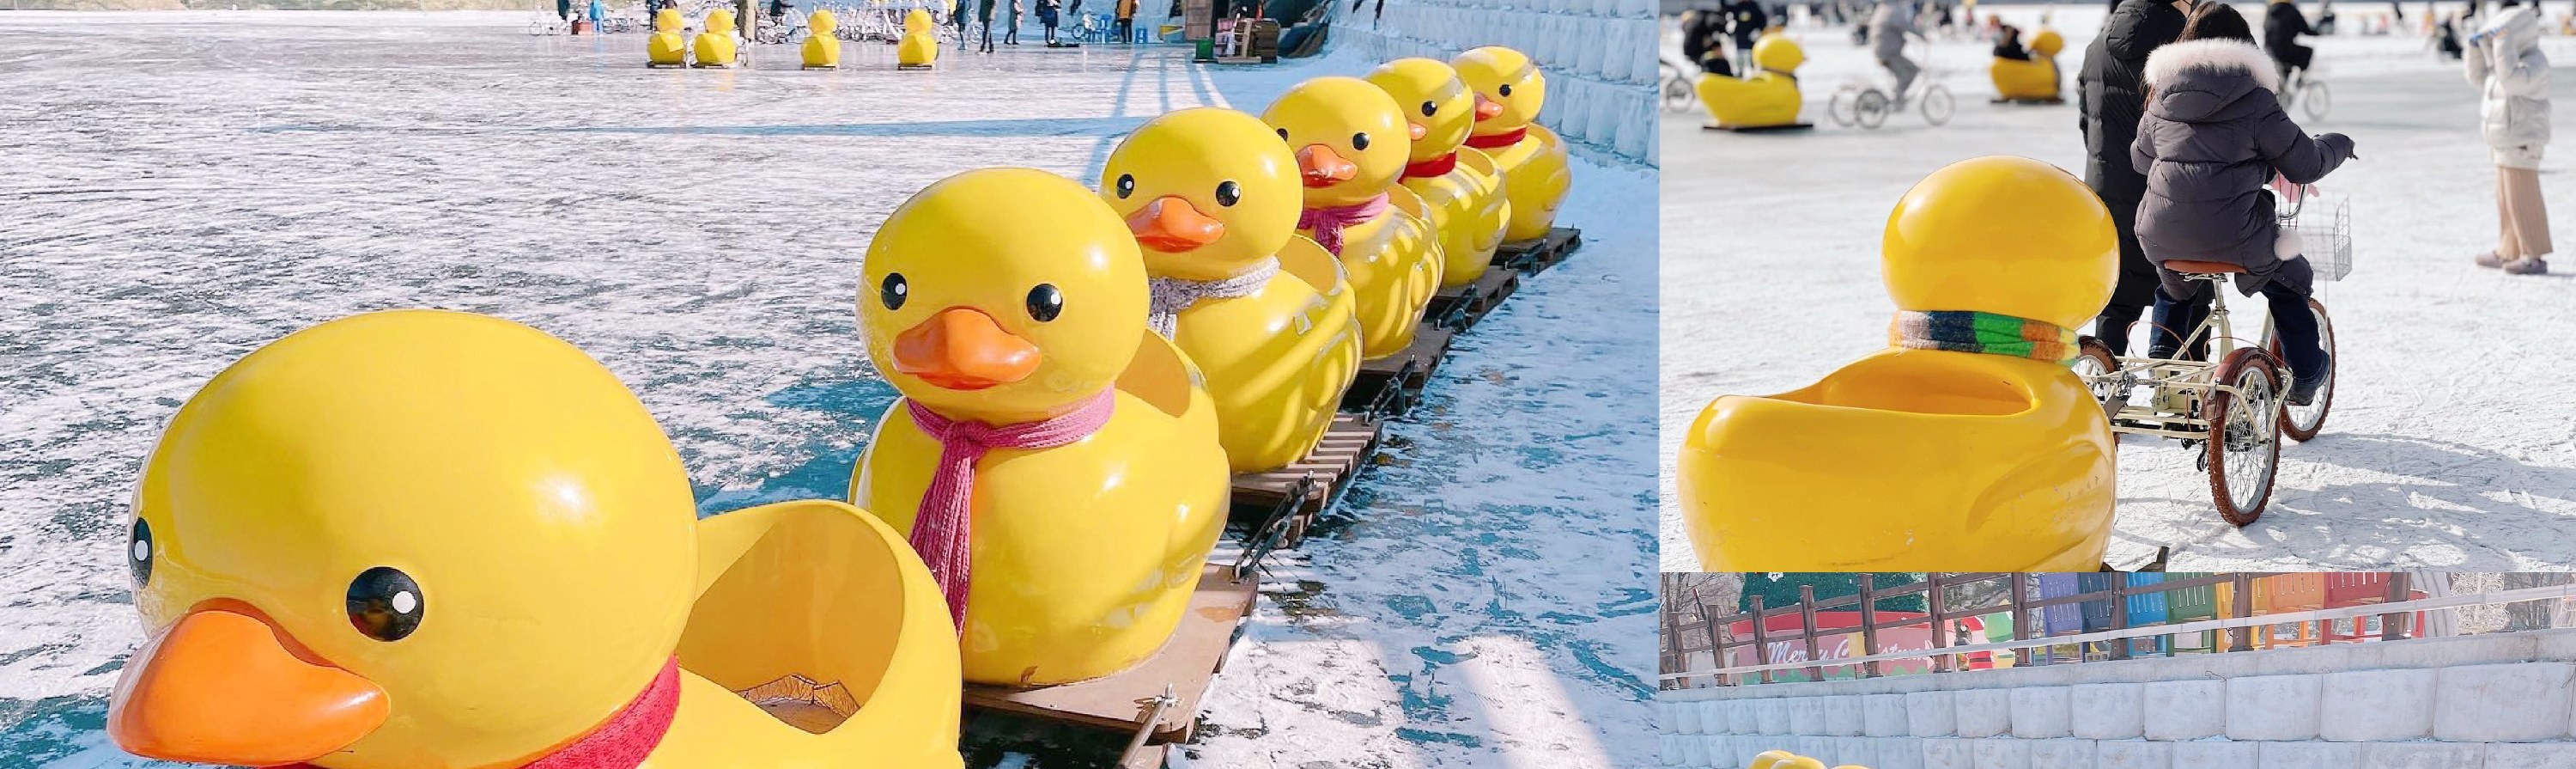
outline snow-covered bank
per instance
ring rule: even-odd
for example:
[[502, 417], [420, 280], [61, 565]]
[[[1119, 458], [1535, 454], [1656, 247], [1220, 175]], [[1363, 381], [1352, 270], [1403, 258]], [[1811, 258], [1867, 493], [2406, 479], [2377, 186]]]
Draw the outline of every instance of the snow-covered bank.
[[[2256, 525], [2237, 531], [2212, 512], [2204, 476], [2173, 442], [2129, 438], [2121, 444], [2119, 517], [2110, 555], [2114, 564], [2134, 564], [2170, 544], [2177, 570], [2298, 570], [2425, 566], [2464, 569], [2563, 569], [2576, 562], [2576, 349], [2576, 295], [2566, 275], [2521, 279], [2470, 266], [2469, 258], [2495, 241], [2494, 174], [2476, 128], [2476, 96], [2453, 63], [2433, 61], [2418, 38], [2337, 36], [2312, 40], [2333, 96], [2332, 114], [2305, 127], [2353, 134], [2362, 157], [2321, 184], [2353, 200], [2358, 269], [2328, 293], [2340, 344], [2337, 398], [2323, 437], [2284, 447], [2275, 505]], [[1944, 42], [1931, 59], [1958, 95], [1958, 116], [1946, 127], [1926, 127], [1918, 113], [1896, 115], [1878, 132], [1836, 128], [1824, 117], [1825, 101], [1840, 82], [1875, 75], [1875, 64], [1839, 29], [1799, 29], [1813, 63], [1800, 71], [1817, 131], [1808, 134], [1734, 135], [1702, 132], [1699, 115], [1666, 115], [1661, 425], [1667, 495], [1673, 451], [1693, 415], [1715, 395], [1772, 393], [1798, 387], [1883, 344], [1891, 305], [1879, 279], [1877, 243], [1888, 209], [1914, 181], [1953, 161], [1986, 154], [2020, 154], [2079, 171], [2083, 153], [2075, 107], [1989, 106], [1984, 45]], [[2059, 60], [2071, 79], [2101, 12], [2088, 5], [2054, 10], [2069, 47]], [[2544, 43], [2559, 63], [2558, 125], [2576, 125], [2576, 40], [2552, 36]], [[1674, 507], [1665, 505], [1663, 568], [1696, 567]], [[2569, 152], [2562, 145], [2541, 178], [2557, 201], [2576, 200], [2576, 179], [2558, 172]], [[2042, 8], [2015, 5], [2005, 18], [2033, 27]]]

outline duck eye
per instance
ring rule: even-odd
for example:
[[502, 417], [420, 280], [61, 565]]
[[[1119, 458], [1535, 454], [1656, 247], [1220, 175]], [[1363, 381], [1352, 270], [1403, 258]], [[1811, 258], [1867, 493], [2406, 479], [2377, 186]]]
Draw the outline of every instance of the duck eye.
[[1507, 97], [1511, 96], [1512, 92], [1511, 86], [1507, 84], [1499, 85], [1498, 92], [1499, 96]]
[[1367, 133], [1354, 133], [1351, 141], [1351, 145], [1354, 150], [1366, 150], [1370, 144], [1370, 138]]
[[1228, 180], [1220, 183], [1215, 189], [1215, 199], [1220, 205], [1229, 207], [1235, 205], [1240, 199], [1240, 186], [1234, 181]]
[[899, 273], [891, 273], [884, 280], [881, 286], [880, 301], [888, 311], [899, 310], [908, 298], [908, 281]]
[[155, 553], [155, 543], [148, 523], [138, 517], [132, 526], [128, 551], [129, 564], [135, 584], [139, 588], [147, 584], [151, 575]]
[[425, 599], [417, 583], [405, 573], [389, 567], [375, 567], [362, 572], [349, 586], [346, 598], [346, 609], [353, 626], [364, 635], [379, 641], [397, 641], [413, 633], [422, 621], [425, 610]]
[[1439, 106], [1433, 101], [1424, 101], [1420, 106], [1420, 110], [1421, 114], [1427, 117], [1435, 115]]
[[1032, 319], [1041, 322], [1051, 321], [1059, 316], [1063, 308], [1063, 298], [1060, 291], [1051, 284], [1039, 284], [1031, 289], [1026, 298], [1027, 309]]
[[1131, 196], [1135, 189], [1135, 180], [1132, 174], [1123, 174], [1115, 181], [1115, 189], [1117, 196], [1121, 199], [1125, 199]]
[[1284, 141], [1289, 140], [1290, 136], [1289, 132], [1284, 128], [1280, 128], [1275, 130], [1279, 137]]

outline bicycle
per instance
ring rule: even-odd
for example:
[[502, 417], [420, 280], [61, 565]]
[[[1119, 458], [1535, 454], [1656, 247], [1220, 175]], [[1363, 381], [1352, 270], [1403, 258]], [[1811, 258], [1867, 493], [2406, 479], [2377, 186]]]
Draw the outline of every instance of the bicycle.
[[[2113, 432], [2179, 439], [2186, 450], [2198, 449], [2195, 467], [2208, 474], [2213, 501], [2223, 519], [2240, 528], [2258, 520], [2268, 503], [2277, 473], [2281, 436], [2303, 442], [2314, 439], [2331, 409], [2335, 380], [2330, 365], [2313, 401], [2305, 406], [2288, 405], [2286, 395], [2297, 385], [2297, 373], [2283, 369], [2280, 339], [2271, 318], [2266, 318], [2258, 343], [2247, 345], [2233, 335], [2225, 299], [2229, 278], [2245, 270], [2233, 264], [2168, 260], [2161, 265], [2191, 281], [2212, 283], [2212, 304], [2207, 317], [2182, 338], [2178, 359], [2112, 355], [2107, 344], [2092, 336], [2080, 337], [2072, 368], [2099, 401]], [[2314, 187], [2284, 185], [2283, 204], [2275, 218], [2300, 234], [2317, 281], [2339, 281], [2352, 267], [2348, 200], [2320, 214], [2306, 207]], [[2335, 353], [2334, 331], [2319, 284], [2307, 304], [2318, 325], [2320, 346], [2330, 356]], [[2205, 344], [2209, 349], [2205, 359], [2187, 359]], [[2148, 395], [2141, 404], [2131, 396], [2143, 388]]]
[[[1904, 107], [1876, 82], [1847, 82], [1838, 88], [1829, 101], [1828, 115], [1839, 126], [1875, 129], [1883, 125], [1888, 117]], [[1941, 72], [1931, 65], [1930, 47], [1927, 41], [1924, 46], [1923, 64], [1915, 79], [1918, 84], [1913, 100], [1930, 126], [1944, 125], [1955, 113], [1955, 99], [1947, 87], [1940, 84]]]
[[1659, 61], [1660, 75], [1660, 98], [1665, 112], [1686, 113], [1693, 111], [1697, 102], [1696, 90], [1693, 80], [1688, 74], [1691, 68], [1686, 68], [1668, 59]]
[[2296, 106], [2309, 120], [2321, 120], [2326, 116], [2331, 103], [2329, 91], [2326, 84], [2312, 76], [2314, 70], [2312, 66], [2297, 71], [2293, 76], [2296, 80], [2281, 91], [2280, 100], [2285, 110]]

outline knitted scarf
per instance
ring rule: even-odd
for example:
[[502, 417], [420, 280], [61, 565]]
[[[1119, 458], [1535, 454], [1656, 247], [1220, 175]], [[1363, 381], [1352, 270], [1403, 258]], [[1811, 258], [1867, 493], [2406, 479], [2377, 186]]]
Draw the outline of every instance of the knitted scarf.
[[1441, 176], [1450, 172], [1457, 163], [1457, 153], [1454, 151], [1437, 158], [1408, 164], [1402, 174], [1403, 178], [1420, 178]]
[[997, 426], [975, 421], [950, 420], [916, 401], [906, 400], [911, 418], [923, 431], [942, 445], [936, 470], [919, 503], [908, 540], [939, 582], [958, 630], [962, 633], [971, 574], [971, 510], [976, 464], [991, 448], [1040, 449], [1069, 445], [1091, 435], [1109, 422], [1115, 402], [1114, 389], [1104, 389], [1065, 414], [1039, 421]]
[[1157, 333], [1169, 340], [1175, 333], [1178, 314], [1204, 299], [1242, 297], [1256, 293], [1280, 271], [1279, 261], [1273, 256], [1236, 275], [1219, 280], [1203, 281], [1158, 277], [1149, 279], [1150, 299], [1149, 326]]
[[1503, 133], [1480, 136], [1472, 135], [1465, 141], [1465, 146], [1482, 150], [1496, 149], [1509, 147], [1521, 141], [1529, 131], [1528, 127], [1524, 127]]
[[2077, 355], [2077, 335], [2074, 330], [2039, 321], [1976, 311], [1899, 311], [1890, 330], [1891, 344], [1908, 349], [1924, 349], [2005, 355], [2052, 362], [2071, 361]]
[[1388, 193], [1381, 193], [1371, 199], [1345, 206], [1303, 208], [1297, 225], [1299, 229], [1311, 230], [1317, 243], [1336, 256], [1341, 255], [1344, 245], [1343, 230], [1350, 226], [1373, 220], [1385, 213], [1390, 207]]
[[[656, 676], [640, 694], [599, 726], [574, 741], [522, 765], [520, 769], [633, 769], [644, 761], [658, 745], [675, 719], [680, 693], [680, 681], [676, 656], [665, 662]], [[311, 764], [292, 764], [274, 769], [320, 769]]]

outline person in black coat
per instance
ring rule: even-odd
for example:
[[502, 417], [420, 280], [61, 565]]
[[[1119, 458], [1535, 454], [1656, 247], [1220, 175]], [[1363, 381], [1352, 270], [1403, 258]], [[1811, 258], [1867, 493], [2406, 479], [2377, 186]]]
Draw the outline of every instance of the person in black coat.
[[2282, 83], [2292, 83], [2294, 74], [2308, 69], [2313, 60], [2313, 49], [2298, 43], [2297, 38], [2303, 35], [2319, 35], [2291, 0], [2271, 0], [2264, 21], [2264, 47], [2274, 61]]
[[1737, 61], [1751, 63], [1754, 44], [1769, 25], [1769, 18], [1758, 0], [1736, 0], [1724, 6], [1730, 30], [1738, 51]]
[[2145, 257], [2135, 234], [2136, 213], [2146, 190], [2146, 178], [2131, 163], [2130, 149], [2146, 104], [2142, 73], [2147, 58], [2156, 49], [2179, 38], [2185, 25], [2188, 0], [2121, 0], [2087, 50], [2079, 76], [2081, 126], [2087, 150], [2085, 181], [2103, 200], [2115, 224], [2120, 255], [2120, 275], [2113, 296], [2095, 322], [2094, 335], [2104, 341], [2115, 355], [2127, 355], [2128, 329], [2157, 298], [2157, 270]]

